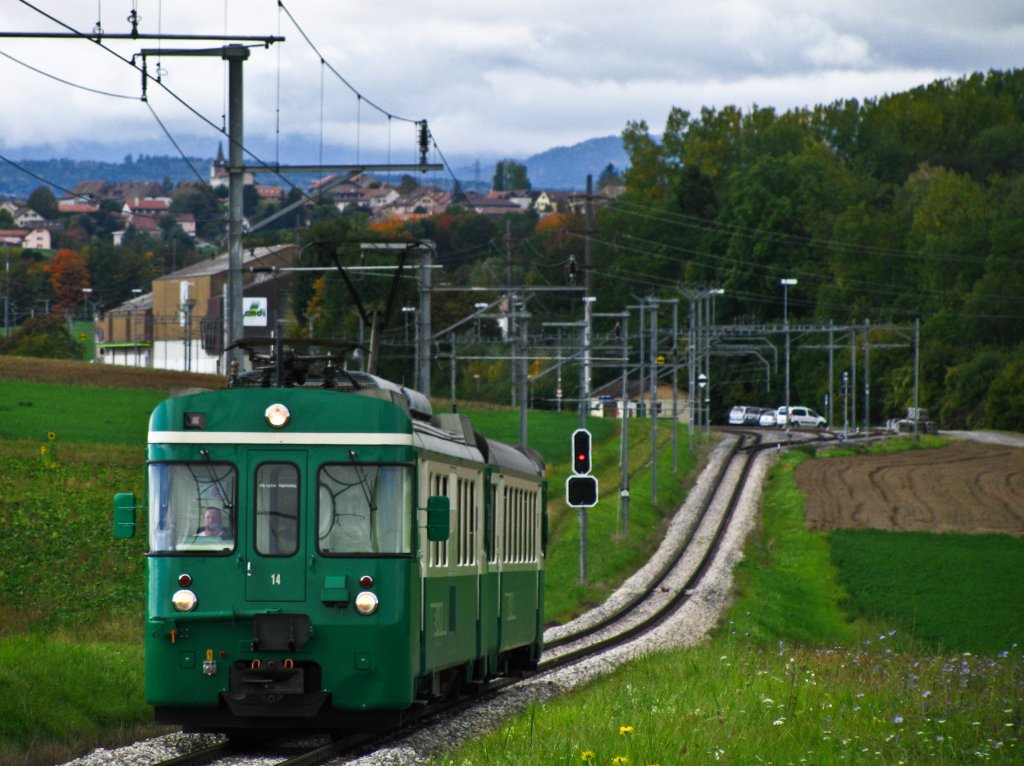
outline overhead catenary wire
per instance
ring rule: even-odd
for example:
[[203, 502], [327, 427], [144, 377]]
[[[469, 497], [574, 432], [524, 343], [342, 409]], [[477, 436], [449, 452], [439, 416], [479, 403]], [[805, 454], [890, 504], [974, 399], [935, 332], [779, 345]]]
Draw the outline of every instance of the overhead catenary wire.
[[922, 259], [956, 261], [973, 265], [984, 261], [984, 257], [950, 253], [932, 253], [924, 255], [893, 248], [871, 246], [807, 236], [807, 237], [781, 232], [766, 231], [705, 218], [680, 212], [663, 210], [620, 199], [616, 204], [619, 211], [625, 214], [686, 227], [762, 240], [768, 239], [779, 242], [810, 247], [819, 247], [861, 254], [883, 255], [888, 257], [918, 260]]
[[[107, 45], [97, 36], [91, 37], [27, 0], [18, 0], [25, 6], [76, 36], [88, 40], [140, 73], [143, 83], [143, 93], [140, 100], [148, 100], [145, 84], [153, 81], [168, 95], [201, 121], [222, 135], [226, 135], [223, 126], [218, 126], [164, 83], [159, 75], [155, 77], [148, 72], [145, 66], [139, 66], [133, 57], [129, 59], [119, 54]], [[279, 8], [287, 15], [301, 35], [322, 60], [322, 64], [358, 96], [360, 102], [365, 101], [373, 108], [388, 116], [388, 126], [395, 119], [416, 125], [425, 124], [423, 120], [416, 120], [391, 113], [358, 91], [320, 55], [318, 50], [292, 14], [283, 3], [279, 1]], [[291, 189], [299, 191], [306, 199], [312, 199], [299, 185], [287, 177], [276, 167], [269, 164], [243, 144], [240, 149], [255, 163], [253, 168], [273, 174]], [[459, 189], [459, 182], [432, 135], [430, 140], [452, 178], [455, 188]], [[165, 134], [170, 133], [165, 125], [160, 125]], [[274, 40], [267, 38], [263, 44], [265, 46]], [[390, 131], [388, 138], [390, 163]], [[232, 136], [227, 136], [228, 141], [233, 141]]]

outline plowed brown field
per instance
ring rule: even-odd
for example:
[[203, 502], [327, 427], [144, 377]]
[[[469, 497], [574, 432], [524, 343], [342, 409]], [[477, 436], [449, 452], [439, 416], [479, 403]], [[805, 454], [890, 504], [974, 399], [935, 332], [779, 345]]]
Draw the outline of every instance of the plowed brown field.
[[806, 494], [805, 522], [810, 529], [865, 528], [906, 531], [995, 533], [1024, 535], [1024, 448], [953, 440], [947, 447], [874, 456], [857, 456], [803, 461], [795, 472], [796, 485]]

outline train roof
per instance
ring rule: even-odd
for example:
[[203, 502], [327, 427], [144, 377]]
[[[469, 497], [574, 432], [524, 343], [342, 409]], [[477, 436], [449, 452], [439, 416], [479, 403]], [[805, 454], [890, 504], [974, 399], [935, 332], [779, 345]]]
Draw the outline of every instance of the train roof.
[[545, 461], [537, 451], [520, 445], [516, 446], [486, 438], [474, 429], [468, 416], [457, 413], [440, 413], [432, 418], [430, 423], [414, 422], [414, 441], [421, 447], [463, 456], [506, 470], [542, 477], [545, 470]]

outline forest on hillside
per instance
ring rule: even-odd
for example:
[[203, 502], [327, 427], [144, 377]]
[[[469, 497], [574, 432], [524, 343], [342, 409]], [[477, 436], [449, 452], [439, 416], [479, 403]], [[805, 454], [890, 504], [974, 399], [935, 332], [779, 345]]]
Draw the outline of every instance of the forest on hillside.
[[[783, 279], [798, 280], [788, 291], [789, 324], [920, 325], [919, 397], [945, 427], [1024, 428], [1024, 70], [970, 75], [867, 101], [850, 100], [782, 113], [769, 108], [702, 110], [698, 116], [673, 108], [661, 136], [655, 139], [645, 122], [629, 123], [623, 134], [630, 161], [624, 198], [599, 215], [594, 249], [595, 281], [601, 306], [626, 305], [660, 282], [659, 298], [680, 297], [679, 289], [722, 288], [714, 303], [717, 323], [783, 322]], [[856, 341], [876, 344], [870, 358], [871, 420], [876, 423], [903, 413], [912, 402], [914, 349], [879, 332]], [[765, 376], [749, 357], [714, 357], [718, 406], [782, 402], [780, 380], [773, 375], [767, 402]], [[828, 387], [827, 354], [793, 336], [792, 400], [820, 408]], [[839, 352], [833, 376], [851, 365], [850, 352]]]

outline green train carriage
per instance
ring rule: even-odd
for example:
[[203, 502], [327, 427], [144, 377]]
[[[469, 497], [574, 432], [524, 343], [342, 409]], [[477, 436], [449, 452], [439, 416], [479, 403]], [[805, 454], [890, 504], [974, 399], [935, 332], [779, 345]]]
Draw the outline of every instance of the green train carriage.
[[[451, 694], [463, 685], [535, 667], [541, 652], [546, 501], [543, 460], [534, 452], [485, 439], [459, 414], [432, 415], [426, 397], [373, 376], [349, 373], [304, 385], [238, 387], [171, 398], [151, 415], [148, 452], [148, 526], [145, 693], [159, 723], [176, 723], [191, 731], [237, 731], [272, 728], [338, 730], [394, 721], [412, 704]], [[134, 531], [135, 497], [122, 493], [115, 498], [115, 535], [128, 538]]]

